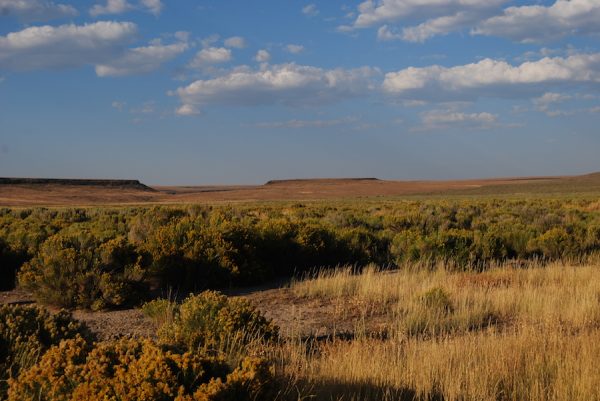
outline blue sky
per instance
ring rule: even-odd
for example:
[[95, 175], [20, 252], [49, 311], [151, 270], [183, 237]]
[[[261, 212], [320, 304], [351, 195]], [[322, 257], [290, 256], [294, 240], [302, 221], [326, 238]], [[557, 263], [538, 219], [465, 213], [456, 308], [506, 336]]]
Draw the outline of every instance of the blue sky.
[[600, 0], [517, 1], [495, 0], [249, 1], [128, 0], [0, 0], [0, 176], [138, 178], [149, 184], [261, 183], [276, 178], [373, 176], [385, 179], [446, 179], [503, 176], [576, 174], [600, 170]]

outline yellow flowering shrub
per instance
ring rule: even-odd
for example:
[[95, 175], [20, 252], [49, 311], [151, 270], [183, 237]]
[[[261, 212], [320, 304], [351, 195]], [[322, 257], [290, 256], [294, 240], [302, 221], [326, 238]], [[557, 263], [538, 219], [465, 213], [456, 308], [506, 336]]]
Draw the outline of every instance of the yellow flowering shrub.
[[[163, 300], [148, 302], [143, 308], [149, 316], [154, 318], [161, 326], [158, 333], [162, 343], [175, 343], [193, 350], [202, 347], [208, 349], [218, 348], [218, 345], [230, 340], [237, 340], [246, 343], [253, 339], [271, 340], [278, 336], [278, 327], [265, 317], [246, 300], [239, 298], [230, 298], [216, 291], [206, 291], [197, 295], [191, 295], [179, 305]], [[165, 318], [165, 314], [171, 314], [171, 318]]]
[[83, 338], [89, 340], [93, 337], [84, 325], [72, 319], [71, 314], [63, 310], [53, 315], [41, 308], [29, 306], [0, 305], [0, 400], [5, 397], [7, 387], [6, 383], [7, 379], [16, 377], [22, 370], [31, 367], [47, 349], [64, 339]]
[[260, 358], [245, 358], [236, 369], [230, 368], [221, 357], [206, 357], [200, 353], [187, 352], [182, 354], [166, 350], [149, 340], [124, 339], [108, 342], [102, 342], [92, 347], [82, 339], [65, 340], [49, 350], [38, 363], [26, 371], [17, 379], [10, 380], [8, 401], [38, 400], [43, 401], [171, 401], [238, 401], [262, 399], [269, 399], [272, 390], [273, 372], [268, 363]]

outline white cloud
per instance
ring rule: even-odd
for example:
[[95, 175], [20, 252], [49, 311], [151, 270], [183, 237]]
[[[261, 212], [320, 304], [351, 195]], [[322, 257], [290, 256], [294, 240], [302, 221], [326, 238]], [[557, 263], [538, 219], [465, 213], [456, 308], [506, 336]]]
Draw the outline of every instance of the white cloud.
[[188, 104], [185, 104], [181, 106], [176, 110], [176, 114], [182, 116], [188, 116], [199, 115], [200, 113], [193, 106]]
[[21, 31], [10, 33], [5, 36], [0, 36], [0, 68], [15, 70], [31, 70], [49, 68], [61, 68], [76, 67], [88, 64], [96, 64], [101, 63], [123, 52], [126, 44], [133, 39], [137, 31], [136, 25], [129, 22], [109, 22], [103, 21], [90, 24], [80, 25], [69, 24], [55, 27], [51, 26], [39, 26], [27, 28]]
[[587, 111], [592, 114], [596, 114], [600, 113], [600, 106], [594, 106], [596, 107], [589, 108]]
[[[498, 12], [501, 5], [510, 0], [373, 0], [367, 0], [360, 4], [358, 8], [359, 13], [354, 22], [351, 26], [339, 26], [337, 31], [346, 32], [356, 29], [365, 28], [379, 25], [378, 40], [401, 40], [413, 42], [422, 42], [436, 35], [444, 35], [471, 27], [483, 20], [490, 17]], [[414, 26], [404, 26], [400, 33], [389, 24], [401, 21], [422, 22]]]
[[219, 77], [212, 79], [196, 81], [187, 86], [179, 88], [170, 94], [179, 96], [182, 105], [180, 109], [187, 113], [196, 112], [204, 106], [212, 104], [245, 105], [277, 104], [294, 105], [312, 105], [320, 103], [340, 101], [350, 97], [365, 96], [373, 89], [371, 78], [379, 71], [367, 67], [350, 70], [339, 69], [327, 70], [310, 66], [302, 66], [294, 64], [269, 65], [263, 64], [259, 70], [252, 70], [248, 68], [240, 68]]
[[404, 28], [402, 32], [401, 38], [406, 41], [413, 42], [423, 42], [432, 37], [440, 35], [445, 35], [452, 32], [469, 27], [480, 20], [482, 14], [479, 9], [478, 12], [461, 11], [451, 15], [430, 19], [416, 26]]
[[174, 58], [188, 49], [188, 43], [182, 42], [165, 45], [159, 42], [147, 46], [130, 49], [120, 57], [111, 60], [105, 63], [96, 66], [96, 74], [101, 77], [112, 76], [123, 76], [150, 72], [156, 70], [164, 63]]
[[485, 10], [497, 7], [509, 0], [380, 0], [376, 1], [372, 0], [366, 0], [358, 6], [359, 13], [354, 23], [354, 28], [363, 28], [372, 26], [401, 20], [409, 18], [414, 19], [428, 19], [448, 15], [452, 15], [459, 12]]
[[130, 114], [155, 114], [156, 112], [156, 103], [153, 101], [147, 101], [142, 104], [142, 105], [138, 107], [132, 108], [129, 110]]
[[423, 121], [428, 124], [441, 124], [454, 123], [471, 122], [484, 123], [488, 124], [497, 121], [497, 116], [487, 112], [475, 113], [449, 112], [437, 110], [439, 111], [432, 111], [424, 113], [423, 117]]
[[220, 39], [220, 36], [217, 34], [213, 34], [203, 39], [202, 38], [200, 42], [202, 47], [210, 47]]
[[225, 39], [224, 44], [226, 47], [235, 48], [241, 49], [246, 47], [246, 42], [244, 38], [239, 36], [236, 36]]
[[120, 112], [122, 112], [124, 109], [127, 103], [126, 102], [118, 101], [117, 102], [116, 100], [111, 103], [111, 106]]
[[378, 40], [382, 41], [386, 41], [401, 40], [403, 37], [403, 35], [397, 32], [392, 28], [391, 29], [388, 25], [384, 25], [379, 28], [377, 32], [377, 36]]
[[73, 17], [77, 16], [78, 12], [73, 6], [59, 3], [58, 4], [51, 1], [39, 0], [0, 0], [0, 16], [14, 16], [21, 20], [29, 22], [38, 21], [45, 21], [53, 19]]
[[198, 52], [194, 58], [190, 63], [189, 66], [193, 68], [200, 68], [208, 65], [229, 62], [232, 58], [232, 53], [230, 49], [225, 48], [209, 47], [210, 48], [203, 49]]
[[551, 117], [554, 117], [568, 114], [568, 112], [561, 111], [554, 109], [550, 108], [571, 99], [573, 96], [557, 93], [551, 92], [547, 92], [543, 94], [543, 95], [532, 100], [535, 106], [536, 110], [542, 112]]
[[492, 17], [482, 22], [473, 30], [473, 34], [505, 37], [522, 42], [537, 42], [553, 40], [572, 34], [579, 34], [600, 33], [600, 2], [596, 0], [557, 0], [554, 4], [548, 7], [537, 5], [532, 5], [506, 8], [502, 15]]
[[292, 54], [298, 54], [304, 51], [304, 46], [295, 44], [288, 44], [285, 48], [286, 51]]
[[90, 16], [96, 17], [100, 15], [113, 14], [121, 14], [136, 9], [141, 9], [151, 13], [157, 16], [161, 13], [163, 6], [161, 0], [140, 0], [136, 7], [126, 0], [106, 0], [106, 5], [96, 4], [89, 10]]
[[264, 63], [268, 62], [269, 61], [271, 57], [269, 52], [266, 50], [262, 49], [258, 51], [254, 58], [257, 62]]
[[600, 83], [600, 53], [593, 54], [579, 54], [567, 57], [544, 58], [537, 61], [527, 62], [514, 66], [500, 60], [486, 59], [470, 64], [451, 67], [445, 67], [437, 65], [419, 68], [411, 67], [399, 71], [386, 74], [382, 87], [385, 92], [407, 99], [427, 99], [436, 101], [470, 99], [481, 97], [526, 97], [547, 91], [549, 87], [565, 85]]
[[271, 129], [284, 128], [294, 129], [309, 128], [324, 128], [348, 124], [356, 122], [358, 118], [352, 117], [345, 118], [326, 120], [304, 120], [294, 119], [286, 121], [264, 122], [258, 123], [253, 125], [259, 128], [267, 128]]
[[458, 112], [453, 110], [433, 110], [419, 114], [423, 125], [413, 130], [425, 130], [442, 129], [450, 127], [456, 127], [478, 129], [488, 129], [494, 127], [497, 123], [498, 116], [487, 112], [471, 113]]
[[95, 17], [100, 15], [111, 14], [120, 14], [128, 11], [134, 8], [127, 0], [107, 0], [106, 5], [97, 4], [92, 7], [89, 12], [91, 16]]
[[141, 0], [140, 3], [141, 6], [146, 8], [147, 11], [157, 16], [160, 14], [164, 5], [162, 4], [161, 0]]
[[316, 5], [314, 4], [308, 4], [302, 8], [302, 13], [307, 16], [313, 17], [318, 15], [319, 13], [319, 11]]
[[563, 102], [572, 98], [570, 95], [560, 94], [561, 93], [546, 92], [541, 96], [533, 100], [534, 104], [535, 104], [543, 110], [546, 110], [550, 104]]

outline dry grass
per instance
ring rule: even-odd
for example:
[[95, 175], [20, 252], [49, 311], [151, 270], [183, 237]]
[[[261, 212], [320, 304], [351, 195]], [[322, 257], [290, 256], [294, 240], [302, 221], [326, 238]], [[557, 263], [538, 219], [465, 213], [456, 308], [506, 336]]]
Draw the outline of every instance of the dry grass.
[[351, 341], [333, 340], [323, 342], [291, 341], [271, 350], [281, 372], [290, 382], [290, 395], [314, 396], [319, 400], [476, 400], [557, 400], [600, 400], [600, 370], [596, 367], [600, 356], [600, 265], [573, 266], [555, 265], [522, 269], [499, 268], [485, 273], [453, 273], [440, 269], [430, 272], [405, 270], [394, 273], [381, 273], [372, 268], [359, 275], [351, 275], [348, 269], [330, 273], [322, 272], [314, 279], [293, 283], [291, 290], [304, 297], [325, 297], [349, 304], [364, 302], [372, 305], [371, 312], [388, 313], [388, 338], [375, 338], [361, 330], [361, 322], [357, 321], [357, 337]]
[[[433, 271], [408, 269], [392, 272], [380, 272], [374, 267], [367, 268], [361, 275], [353, 275], [350, 269], [320, 272], [314, 279], [292, 283], [292, 289], [298, 296], [332, 298], [341, 304], [358, 303], [369, 305], [371, 311], [389, 314], [396, 321], [408, 316], [416, 316], [442, 312], [469, 320], [478, 315], [492, 313], [500, 323], [515, 325], [542, 325], [548, 327], [561, 327], [577, 330], [588, 328], [600, 328], [600, 265], [572, 266], [555, 263], [545, 267], [535, 266], [524, 269], [520, 268], [501, 267], [482, 273], [455, 273], [446, 271], [442, 266]], [[447, 300], [427, 301], [428, 293], [437, 289], [445, 294]], [[435, 302], [448, 302], [451, 309], [440, 311], [445, 305], [436, 305]]]

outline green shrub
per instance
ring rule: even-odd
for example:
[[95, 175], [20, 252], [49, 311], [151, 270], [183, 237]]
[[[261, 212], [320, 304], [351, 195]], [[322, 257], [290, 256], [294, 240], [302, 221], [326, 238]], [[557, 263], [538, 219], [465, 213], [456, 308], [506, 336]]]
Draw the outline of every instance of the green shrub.
[[18, 276], [19, 285], [32, 292], [35, 298], [40, 302], [67, 308], [80, 307], [96, 310], [112, 307], [116, 307], [138, 302], [142, 298], [144, 290], [143, 284], [144, 272], [141, 259], [123, 238], [114, 239], [104, 243], [100, 243], [92, 237], [65, 237], [57, 235], [48, 239], [42, 246], [39, 253], [29, 262], [23, 266]]
[[47, 349], [65, 339], [82, 338], [91, 340], [92, 336], [87, 328], [82, 324], [72, 319], [68, 312], [62, 311], [53, 315], [38, 307], [1, 305], [0, 310], [0, 399], [4, 399], [6, 395], [6, 379], [18, 377], [19, 372], [32, 366]]
[[225, 342], [238, 341], [244, 344], [256, 339], [265, 340], [275, 339], [278, 335], [278, 329], [272, 322], [268, 320], [247, 301], [243, 299], [233, 299], [214, 291], [206, 291], [198, 295], [191, 295], [179, 305], [163, 300], [151, 301], [143, 306], [143, 310], [148, 316], [153, 317], [160, 326], [158, 331], [159, 337], [163, 343], [175, 343], [192, 350], [200, 348], [207, 349], [219, 349]]
[[446, 314], [451, 313], [454, 309], [450, 296], [444, 288], [438, 287], [434, 287], [424, 293], [419, 297], [419, 301], [424, 307], [433, 311], [440, 314]]

